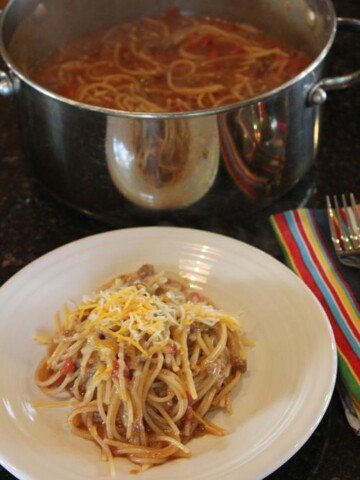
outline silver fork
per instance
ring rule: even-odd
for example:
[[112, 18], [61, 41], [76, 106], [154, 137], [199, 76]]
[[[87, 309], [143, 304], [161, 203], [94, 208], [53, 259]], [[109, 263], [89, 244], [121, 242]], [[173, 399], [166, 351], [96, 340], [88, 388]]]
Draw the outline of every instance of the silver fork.
[[359, 216], [354, 195], [351, 192], [350, 197], [350, 205], [348, 205], [347, 200], [344, 194], [341, 196], [343, 209], [345, 218], [341, 215], [338, 198], [334, 195], [334, 209], [332, 206], [331, 201], [329, 196], [326, 197], [328, 218], [332, 241], [337, 255], [339, 259], [343, 264], [357, 268], [360, 268], [360, 223]]

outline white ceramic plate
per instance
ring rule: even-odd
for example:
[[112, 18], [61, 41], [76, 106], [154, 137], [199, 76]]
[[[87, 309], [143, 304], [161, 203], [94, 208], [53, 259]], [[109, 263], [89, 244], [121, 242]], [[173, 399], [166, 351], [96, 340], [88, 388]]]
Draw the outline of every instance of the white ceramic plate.
[[[194, 287], [202, 290], [221, 307], [232, 313], [243, 311], [243, 324], [248, 335], [257, 345], [248, 352], [248, 370], [234, 396], [234, 411], [231, 416], [221, 413], [215, 413], [215, 421], [229, 430], [230, 435], [220, 438], [209, 435], [191, 442], [192, 458], [173, 461], [140, 474], [141, 480], [226, 479], [250, 480], [263, 478], [281, 465], [299, 449], [312, 433], [324, 414], [332, 394], [336, 372], [336, 352], [334, 339], [325, 314], [313, 295], [290, 270], [266, 254], [238, 241], [218, 235], [193, 230], [170, 228], [140, 228], [110, 232], [94, 236], [69, 244], [42, 257], [15, 275], [0, 290], [0, 462], [21, 480], [64, 480], [95, 479], [108, 476], [108, 465], [100, 460], [96, 446], [71, 434], [66, 427], [67, 409], [33, 409], [31, 401], [46, 398], [33, 383], [33, 371], [45, 350], [31, 339], [36, 331], [53, 331], [52, 315], [69, 299], [77, 300], [117, 274], [134, 270], [146, 262], [174, 270], [189, 278]], [[135, 479], [129, 473], [133, 466], [125, 459], [116, 459], [117, 479]]]

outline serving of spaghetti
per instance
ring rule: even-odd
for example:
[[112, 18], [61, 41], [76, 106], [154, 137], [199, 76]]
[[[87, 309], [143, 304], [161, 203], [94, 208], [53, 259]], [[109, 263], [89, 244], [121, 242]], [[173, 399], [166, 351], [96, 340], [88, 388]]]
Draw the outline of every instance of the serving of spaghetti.
[[244, 349], [245, 341], [236, 318], [218, 309], [204, 296], [192, 290], [184, 279], [170, 272], [156, 272], [152, 266], [144, 265], [135, 273], [118, 277], [71, 309], [65, 307], [63, 316], [56, 315], [56, 333], [50, 337], [38, 336], [37, 340], [48, 345], [48, 353], [36, 369], [35, 382], [46, 394], [55, 396], [66, 393], [70, 399], [38, 403], [38, 406], [72, 406], [68, 420], [72, 433], [94, 442], [100, 447], [103, 459], [110, 462], [110, 470], [114, 472], [113, 457], [119, 456], [126, 457], [143, 469], [163, 463], [172, 458], [187, 457], [191, 454], [186, 442], [197, 436], [205, 434], [223, 435], [227, 432], [206, 418], [209, 411], [221, 409], [231, 412], [231, 392], [247, 368]]
[[177, 112], [204, 109], [234, 103], [272, 90], [295, 76], [309, 65], [310, 59], [305, 53], [270, 36], [252, 25], [241, 22], [182, 14], [178, 9], [172, 7], [159, 17], [140, 17], [82, 37], [77, 40], [63, 46], [29, 74], [41, 85], [67, 98], [95, 106], [135, 112]]

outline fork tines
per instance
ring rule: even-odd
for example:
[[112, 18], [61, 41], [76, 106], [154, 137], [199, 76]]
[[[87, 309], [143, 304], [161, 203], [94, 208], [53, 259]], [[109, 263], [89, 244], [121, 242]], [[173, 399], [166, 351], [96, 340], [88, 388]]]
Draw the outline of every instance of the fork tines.
[[[357, 264], [351, 266], [359, 266], [360, 259], [355, 257], [360, 254], [360, 223], [358, 210], [353, 192], [352, 194], [351, 192], [349, 205], [344, 194], [341, 196], [342, 204], [342, 209], [340, 208], [338, 198], [334, 195], [334, 207], [333, 207], [329, 196], [326, 197], [328, 218], [332, 241], [336, 252], [341, 261], [349, 265], [353, 263]], [[343, 261], [347, 258], [348, 256], [348, 261]]]

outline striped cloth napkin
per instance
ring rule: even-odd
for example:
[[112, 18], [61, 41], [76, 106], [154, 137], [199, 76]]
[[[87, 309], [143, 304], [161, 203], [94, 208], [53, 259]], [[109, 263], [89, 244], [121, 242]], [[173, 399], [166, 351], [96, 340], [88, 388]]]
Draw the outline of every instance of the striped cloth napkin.
[[343, 266], [337, 259], [331, 240], [326, 211], [322, 210], [314, 210], [300, 209], [274, 215], [270, 220], [286, 257], [288, 264], [293, 270], [307, 285], [319, 300], [327, 314], [332, 327], [337, 345], [338, 357], [338, 375], [337, 388], [344, 407], [346, 416], [350, 425], [357, 435], [360, 435], [360, 314], [359, 310], [360, 296], [360, 278], [359, 269]]

